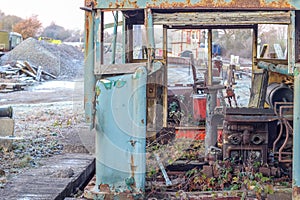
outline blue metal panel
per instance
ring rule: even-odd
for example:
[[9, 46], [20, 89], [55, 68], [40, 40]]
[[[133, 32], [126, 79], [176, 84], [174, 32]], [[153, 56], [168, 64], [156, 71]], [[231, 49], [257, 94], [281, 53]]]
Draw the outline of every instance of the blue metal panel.
[[[293, 181], [294, 187], [300, 187], [300, 172], [299, 168], [300, 164], [300, 147], [299, 143], [300, 139], [300, 93], [300, 67], [296, 67], [294, 72], [295, 76], [294, 77], [294, 110], [293, 127], [294, 131], [293, 140], [294, 141], [293, 148]], [[297, 195], [299, 195], [298, 192]]]
[[140, 8], [171, 8], [169, 9], [178, 8], [225, 8], [252, 8], [256, 9], [263, 8], [277, 8], [281, 9], [292, 8], [300, 9], [300, 2], [297, 0], [253, 0], [249, 1], [229, 0], [219, 1], [221, 0], [214, 0], [210, 1], [202, 0], [189, 0], [191, 1], [183, 0], [163, 0], [159, 1], [155, 0], [140, 0], [136, 1], [124, 0], [115, 0], [117, 1], [109, 0], [105, 1], [101, 0], [97, 0], [96, 7], [101, 8], [116, 8], [120, 9], [125, 8], [135, 9]]
[[145, 182], [145, 175], [146, 161], [145, 157], [146, 125], [146, 90], [147, 74], [146, 67], [138, 67], [135, 73], [111, 77], [99, 80], [96, 85], [97, 96], [96, 103], [96, 114], [97, 122], [96, 127], [97, 131], [96, 142], [96, 182], [97, 186], [104, 184], [109, 184], [111, 191], [122, 192], [128, 190], [135, 192], [144, 190]]

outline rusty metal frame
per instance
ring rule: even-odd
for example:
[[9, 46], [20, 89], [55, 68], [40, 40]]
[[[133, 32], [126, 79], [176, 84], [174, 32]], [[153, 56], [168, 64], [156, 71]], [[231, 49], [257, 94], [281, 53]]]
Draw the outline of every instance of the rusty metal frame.
[[[290, 123], [289, 121], [292, 120], [291, 116], [289, 117], [284, 115], [283, 110], [286, 109], [294, 109], [293, 102], [275, 102], [274, 108], [274, 112], [278, 117], [278, 118], [280, 125], [280, 130], [278, 136], [274, 142], [273, 145], [273, 153], [277, 154], [278, 152], [278, 161], [281, 162], [286, 163], [284, 162], [291, 163], [292, 161], [292, 159], [285, 159], [284, 160], [283, 155], [292, 155], [292, 152], [284, 152], [284, 149], [288, 141], [289, 137], [289, 136], [293, 134], [293, 128]], [[286, 129], [286, 134], [284, 142], [279, 149], [277, 153], [276, 149], [276, 146], [280, 139], [281, 139], [283, 133], [283, 129], [284, 125]], [[278, 110], [279, 108], [279, 112]]]
[[294, 9], [300, 7], [298, 0], [254, 0], [250, 1], [232, 0], [209, 0], [211, 1], [203, 0], [188, 0], [190, 1], [182, 0], [159, 0], [161, 1], [153, 0], [134, 0], [136, 1], [128, 0], [113, 0], [109, 1], [95, 0], [85, 0], [86, 5], [93, 3], [95, 7], [99, 8], [114, 9], [139, 9], [146, 8], [169, 9], [171, 10], [176, 9], [195, 9], [199, 8], [206, 9], [226, 9], [230, 10], [235, 9], [254, 10], [258, 10], [273, 9], [271, 10], [280, 9]]

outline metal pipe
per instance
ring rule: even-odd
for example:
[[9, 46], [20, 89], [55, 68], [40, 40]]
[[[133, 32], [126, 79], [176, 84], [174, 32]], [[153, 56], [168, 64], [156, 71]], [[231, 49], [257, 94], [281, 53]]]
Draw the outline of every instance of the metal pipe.
[[208, 31], [208, 62], [207, 77], [207, 85], [210, 86], [211, 86], [213, 82], [212, 69], [212, 31], [210, 28]]
[[163, 94], [163, 115], [164, 113], [163, 120], [163, 127], [167, 127], [168, 125], [167, 119], [168, 115], [168, 71], [167, 54], [167, 47], [168, 49], [167, 40], [167, 27], [164, 26], [163, 29], [163, 50], [164, 68], [164, 73], [163, 77], [164, 81]]
[[206, 102], [206, 126], [205, 147], [205, 154], [207, 158], [210, 150], [211, 146], [215, 146], [217, 142], [217, 128], [213, 123], [214, 110], [216, 106], [217, 99], [217, 95], [218, 87], [214, 88], [213, 84], [212, 67], [212, 31], [210, 28], [208, 31], [208, 61], [207, 78], [207, 82], [206, 82], [208, 89], [207, 97]]
[[111, 64], [115, 64], [116, 52], [116, 48], [117, 36], [118, 20], [118, 11], [116, 11], [116, 14], [114, 16], [114, 26], [113, 35], [112, 48], [111, 63]]
[[263, 61], [259, 61], [261, 62], [258, 62], [258, 66], [259, 68], [274, 72], [286, 75], [292, 76], [294, 74], [290, 73], [289, 74], [289, 70], [288, 65], [285, 65], [281, 64], [275, 65], [275, 64]]
[[7, 117], [12, 118], [13, 116], [13, 109], [10, 105], [9, 107], [4, 107], [0, 108], [0, 117]]
[[258, 52], [257, 54], [258, 50], [257, 48], [258, 42], [258, 25], [254, 25], [253, 30], [252, 46], [252, 70], [254, 70], [258, 67], [256, 66], [257, 64], [257, 56]]

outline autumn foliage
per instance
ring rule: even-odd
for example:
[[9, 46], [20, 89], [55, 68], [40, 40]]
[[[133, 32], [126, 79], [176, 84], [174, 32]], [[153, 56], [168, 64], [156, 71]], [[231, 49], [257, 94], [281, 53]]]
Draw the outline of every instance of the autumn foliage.
[[20, 34], [24, 37], [22, 38], [26, 39], [30, 37], [35, 37], [38, 33], [42, 27], [42, 24], [38, 19], [36, 15], [33, 16], [27, 19], [21, 21], [14, 25], [13, 30], [15, 32], [21, 33]]

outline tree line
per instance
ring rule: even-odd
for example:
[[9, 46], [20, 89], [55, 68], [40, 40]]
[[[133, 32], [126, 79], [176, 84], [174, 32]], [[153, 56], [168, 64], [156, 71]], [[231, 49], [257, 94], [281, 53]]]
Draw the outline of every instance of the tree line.
[[53, 22], [48, 26], [44, 28], [37, 15], [32, 15], [31, 17], [24, 19], [20, 17], [13, 15], [7, 15], [3, 12], [0, 9], [0, 30], [2, 31], [15, 32], [20, 33], [23, 37], [25, 39], [32, 37], [37, 38], [41, 36], [43, 37], [47, 37], [52, 38], [57, 40], [61, 40], [65, 42], [77, 42], [81, 41], [82, 35], [80, 30], [68, 30], [63, 27], [58, 25]]

